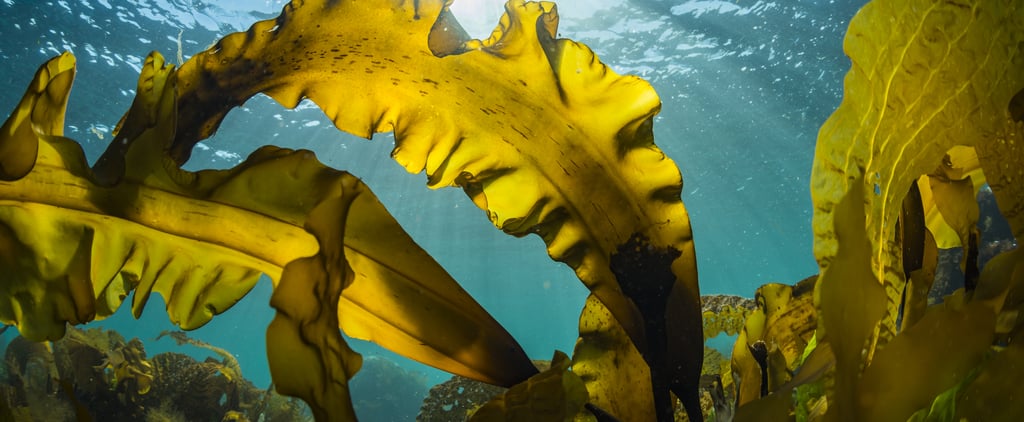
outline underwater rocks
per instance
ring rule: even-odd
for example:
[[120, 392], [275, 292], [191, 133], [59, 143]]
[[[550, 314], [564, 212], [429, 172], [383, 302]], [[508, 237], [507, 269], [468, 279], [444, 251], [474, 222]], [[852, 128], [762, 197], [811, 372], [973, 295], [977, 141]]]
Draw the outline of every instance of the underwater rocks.
[[272, 389], [258, 389], [226, 361], [209, 358], [202, 362], [186, 354], [170, 352], [147, 357], [142, 341], [137, 338], [127, 341], [115, 331], [97, 328], [83, 329], [69, 327], [66, 336], [50, 346], [16, 337], [6, 347], [4, 364], [0, 366], [0, 420], [52, 420], [225, 421], [291, 421], [312, 420], [307, 407], [297, 399], [277, 395]]

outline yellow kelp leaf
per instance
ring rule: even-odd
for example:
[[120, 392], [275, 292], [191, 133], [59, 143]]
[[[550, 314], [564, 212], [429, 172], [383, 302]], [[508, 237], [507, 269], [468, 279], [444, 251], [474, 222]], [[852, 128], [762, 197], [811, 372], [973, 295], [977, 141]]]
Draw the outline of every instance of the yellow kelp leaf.
[[[945, 249], [955, 248], [961, 246], [960, 239], [956, 229], [946, 222], [942, 214], [936, 206], [932, 191], [932, 176], [926, 175], [922, 175], [916, 182], [920, 190], [922, 205], [924, 208], [926, 227], [936, 240], [938, 248]], [[937, 184], [942, 182], [936, 181]]]
[[971, 370], [981, 362], [992, 343], [995, 316], [991, 309], [981, 303], [969, 303], [962, 310], [939, 306], [928, 311], [920, 321], [903, 331], [876, 354], [870, 365], [864, 371], [862, 379], [858, 385], [857, 420], [906, 420], [917, 410], [929, 406], [938, 394], [957, 385]]
[[[1024, 4], [1019, 1], [998, 4], [984, 1], [936, 2], [924, 0], [875, 0], [864, 7], [852, 20], [843, 46], [853, 64], [845, 79], [843, 103], [820, 129], [812, 176], [812, 196], [815, 207], [813, 222], [816, 255], [823, 277], [844, 240], [836, 235], [840, 223], [836, 216], [840, 201], [859, 185], [860, 198], [846, 202], [852, 207], [861, 207], [866, 216], [861, 226], [848, 228], [868, 233], [869, 277], [885, 289], [886, 311], [875, 338], [882, 341], [892, 338], [905, 278], [901, 270], [900, 247], [894, 244], [895, 224], [904, 195], [915, 179], [934, 170], [954, 145], [975, 146], [989, 182], [996, 185], [982, 149], [998, 142], [998, 134], [1005, 130], [1009, 116], [1008, 107], [1011, 97], [1024, 87], [1024, 64], [1020, 49], [1024, 36]], [[1019, 169], [1012, 156], [993, 158]], [[835, 348], [839, 360], [842, 347]]]
[[580, 317], [579, 336], [574, 350], [572, 369], [585, 383], [590, 394], [589, 401], [601, 409], [617, 417], [634, 421], [656, 421], [649, 369], [623, 329], [616, 322], [610, 312], [597, 297], [589, 295]]
[[[620, 76], [605, 66], [587, 46], [555, 37], [558, 18], [553, 4], [510, 0], [497, 30], [485, 41], [470, 41], [441, 0], [335, 2], [314, 0], [289, 3], [278, 18], [255, 23], [247, 32], [229, 35], [209, 50], [194, 56], [180, 69], [182, 118], [171, 153], [180, 162], [186, 160], [194, 144], [214, 131], [227, 110], [261, 91], [290, 108], [306, 97], [316, 103], [340, 129], [366, 138], [383, 131], [394, 131], [396, 145], [392, 156], [410, 172], [425, 171], [430, 187], [461, 186], [498, 228], [520, 237], [534, 232], [542, 237], [552, 258], [567, 263], [604, 303], [651, 362], [666, 361], [660, 371], [672, 371], [665, 378], [692, 412], [698, 407], [696, 392], [702, 354], [699, 295], [689, 219], [680, 199], [681, 180], [678, 168], [653, 143], [653, 118], [660, 108], [660, 99], [649, 84], [636, 76]], [[611, 270], [610, 257], [632, 239], [644, 239], [655, 250], [674, 250], [676, 257], [663, 265], [672, 278], [667, 285], [624, 286]], [[649, 333], [648, 324], [666, 326], [659, 332]], [[637, 302], [653, 303], [654, 311], [643, 309]]]
[[[814, 285], [818, 277], [812, 276], [792, 286], [776, 283], [765, 284], [758, 288], [755, 297], [758, 306], [750, 315], [734, 347], [732, 365], [741, 376], [736, 403], [741, 405], [762, 397], [762, 392], [770, 393], [791, 380], [791, 375], [799, 365], [804, 351], [815, 332], [817, 321], [813, 300]], [[763, 358], [768, 367], [763, 369], [751, 349], [757, 347], [763, 347], [766, 354]], [[762, 371], [767, 371], [768, 385], [762, 385]]]
[[1017, 403], [1015, 399], [1024, 395], [1024, 384], [1020, 381], [1024, 376], [1024, 343], [1014, 341], [1004, 350], [996, 354], [979, 366], [978, 376], [960, 391], [955, 407], [956, 415], [954, 420], [981, 421], [1017, 421], [1024, 420], [1024, 407]]
[[[967, 243], [964, 235], [966, 230], [976, 223], [978, 211], [975, 198], [986, 181], [981, 165], [974, 148], [958, 145], [947, 152], [938, 168], [933, 172], [918, 178], [928, 230], [932, 232], [940, 249], [946, 249], [959, 247]], [[960, 208], [973, 206], [973, 223], [971, 217], [964, 212]], [[971, 186], [970, 193], [966, 193], [967, 186]], [[944, 202], [941, 207], [939, 201]]]
[[270, 369], [275, 386], [280, 393], [302, 398], [309, 405], [317, 421], [356, 421], [349, 393], [348, 380], [360, 369], [362, 362], [361, 356], [350, 349], [338, 330], [338, 301], [342, 291], [352, 280], [352, 271], [345, 258], [343, 242], [348, 210], [356, 196], [364, 193], [363, 185], [352, 177], [339, 184], [333, 194], [315, 206], [310, 212], [305, 228], [317, 238], [321, 248], [315, 256], [296, 259], [285, 266], [281, 279], [271, 298], [271, 305], [278, 310], [267, 330], [267, 350]]
[[855, 413], [856, 395], [864, 357], [870, 349], [871, 339], [879, 322], [885, 317], [886, 307], [885, 289], [872, 276], [870, 261], [870, 241], [862, 229], [866, 217], [860, 204], [862, 200], [862, 185], [854, 184], [851, 190], [835, 208], [836, 236], [843, 239], [836, 254], [832, 257], [819, 276], [814, 293], [814, 301], [818, 311], [818, 323], [816, 335], [819, 347], [828, 343], [835, 357], [835, 392], [828, 395], [828, 407], [826, 415], [831, 420], [854, 421], [864, 420]]
[[[39, 133], [58, 135], [63, 134], [64, 115], [69, 91], [75, 75], [75, 58], [69, 54], [65, 54], [54, 60], [49, 61], [39, 69], [23, 98], [20, 105], [6, 121], [0, 130], [5, 141], [0, 143], [0, 180], [9, 181], [24, 177], [34, 166], [38, 151]], [[31, 122], [42, 126], [33, 129]]]
[[[110, 315], [133, 289], [132, 309], [138, 317], [153, 290], [164, 295], [170, 320], [186, 329], [198, 327], [236, 302], [251, 289], [261, 272], [278, 281], [284, 264], [319, 251], [317, 240], [303, 229], [311, 208], [356, 178], [321, 165], [311, 152], [264, 147], [232, 170], [191, 172], [180, 171], [162, 152], [171, 142], [175, 102], [172, 70], [156, 54], [147, 59], [135, 102], [118, 135], [93, 172], [87, 167], [80, 146], [56, 133], [6, 131], [0, 143], [23, 140], [7, 134], [28, 132], [39, 139], [39, 153], [31, 172], [19, 180], [0, 183], [0, 269], [12, 277], [0, 287], [0, 320], [17, 324], [24, 335], [37, 339], [61, 337], [66, 321], [75, 324]], [[537, 372], [519, 345], [424, 252], [416, 245], [369, 192], [353, 197], [348, 215], [354, 229], [343, 243], [360, 271], [340, 309], [360, 326], [372, 325], [377, 330], [375, 340], [383, 346], [448, 371], [490, 382], [511, 385]], [[15, 116], [54, 114], [30, 111], [47, 104], [27, 95]], [[42, 130], [52, 124], [22, 120], [20, 124]], [[74, 59], [68, 54], [59, 59], [71, 70]], [[441, 337], [431, 334], [441, 330], [450, 335]], [[66, 97], [69, 84], [59, 94]]]
[[734, 383], [737, 387], [736, 394], [736, 402], [738, 406], [754, 401], [763, 396], [762, 392], [767, 393], [767, 383], [762, 379], [766, 374], [762, 370], [759, 360], [762, 357], [753, 355], [756, 350], [751, 347], [762, 336], [765, 326], [766, 315], [761, 310], [755, 310], [746, 317], [744, 329], [740, 331], [731, 354], [731, 366], [734, 378]]
[[582, 410], [588, 398], [587, 390], [579, 376], [569, 370], [570, 360], [563, 352], [556, 351], [552, 359], [550, 368], [522, 383], [511, 388], [502, 395], [491, 400], [480, 408], [470, 417], [470, 421], [520, 421], [524, 422], [557, 421], [572, 421]]
[[[758, 293], [764, 300], [763, 310], [766, 314], [765, 328], [761, 338], [771, 344], [781, 352], [786, 366], [781, 372], [793, 372], [798, 365], [808, 343], [813, 336], [817, 323], [817, 317], [813, 302], [813, 293], [818, 276], [811, 276], [792, 286], [780, 284], [767, 284], [758, 289]], [[780, 385], [785, 380], [775, 380]]]

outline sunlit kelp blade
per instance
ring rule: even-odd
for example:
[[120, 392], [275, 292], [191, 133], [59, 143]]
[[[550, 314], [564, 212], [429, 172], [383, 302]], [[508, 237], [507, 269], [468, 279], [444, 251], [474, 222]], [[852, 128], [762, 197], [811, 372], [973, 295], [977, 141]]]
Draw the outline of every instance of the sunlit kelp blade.
[[653, 398], [651, 393], [650, 370], [620, 325], [615, 322], [612, 314], [595, 295], [589, 295], [580, 316], [579, 335], [573, 355], [573, 370], [586, 384], [590, 394], [590, 401], [613, 415], [627, 415], [637, 421], [656, 420]]
[[672, 360], [674, 387], [686, 402], [693, 405], [702, 351], [698, 288], [688, 216], [680, 200], [681, 179], [678, 168], [653, 144], [652, 121], [661, 104], [651, 85], [636, 77], [617, 75], [598, 60], [587, 46], [556, 37], [557, 16], [551, 3], [510, 2], [498, 28], [487, 41], [470, 41], [440, 0], [423, 1], [301, 2], [287, 5], [279, 18], [256, 23], [248, 32], [229, 35], [212, 48], [191, 58], [181, 69], [179, 103], [183, 112], [172, 153], [179, 162], [187, 159], [194, 144], [213, 133], [228, 110], [261, 91], [290, 108], [309, 97], [342, 130], [364, 137], [383, 131], [395, 131], [394, 158], [412, 173], [425, 170], [430, 187], [460, 185], [500, 229], [517, 236], [535, 233], [543, 238], [553, 259], [566, 262], [611, 311], [641, 349], [648, 349], [644, 317], [610, 271], [610, 256], [636, 234], [648, 239], [653, 247], [679, 251], [672, 264], [669, 290], [655, 295], [656, 287], [640, 285], [634, 290], [668, 301], [667, 315], [649, 315], [648, 320], [668, 321], [667, 336], [672, 352], [658, 351]]
[[[876, 1], [865, 6], [851, 22], [844, 46], [853, 64], [845, 80], [844, 101], [820, 130], [812, 176], [812, 195], [814, 203], [815, 254], [824, 275], [840, 247], [836, 210], [842, 198], [860, 184], [860, 199], [848, 201], [849, 206], [863, 207], [865, 216], [863, 228], [868, 233], [871, 278], [884, 287], [887, 303], [877, 336], [882, 342], [895, 335], [895, 322], [904, 282], [901, 267], [901, 249], [895, 242], [895, 224], [904, 196], [915, 179], [936, 169], [946, 153], [957, 144], [976, 147], [986, 175], [1004, 212], [1015, 210], [1022, 197], [1018, 183], [1000, 183], [999, 173], [1019, 171], [1022, 155], [1017, 147], [998, 157], [983, 152], [1004, 143], [1007, 131], [1012, 129], [1008, 107], [1011, 97], [1024, 87], [1023, 59], [1020, 46], [1024, 39], [1024, 7], [1020, 1], [997, 5], [985, 2], [952, 3]], [[1024, 230], [1018, 222], [1014, 227], [1017, 234]]]
[[[0, 213], [3, 223], [3, 268], [11, 280], [3, 285], [0, 315], [32, 339], [59, 338], [66, 322], [77, 324], [112, 314], [133, 290], [132, 307], [137, 317], [154, 290], [164, 296], [171, 321], [189, 330], [205, 324], [212, 316], [226, 310], [251, 289], [262, 272], [277, 281], [285, 264], [320, 250], [314, 238], [302, 228], [311, 209], [347, 184], [362, 194], [352, 196], [348, 223], [361, 225], [352, 238], [338, 241], [360, 262], [356, 267], [366, 274], [381, 275], [370, 281], [361, 280], [343, 311], [352, 318], [372, 322], [382, 343], [443, 369], [492, 382], [511, 384], [536, 372], [516, 342], [407, 236], [367, 189], [351, 175], [325, 167], [310, 152], [264, 147], [252, 154], [244, 163], [230, 170], [191, 173], [180, 170], [163, 153], [171, 140], [175, 109], [174, 72], [155, 54], [146, 63], [135, 102], [112, 147], [93, 171], [87, 167], [80, 147], [70, 140], [39, 131], [54, 125], [29, 119], [10, 120], [33, 129], [12, 129], [0, 142], [23, 141], [27, 135], [38, 139], [39, 152], [29, 175], [11, 182], [0, 182]], [[52, 104], [29, 95], [16, 116], [50, 116], [62, 113], [31, 111]], [[69, 71], [73, 60], [69, 54], [50, 63], [66, 63]], [[71, 83], [62, 83], [60, 93], [65, 99]], [[417, 295], [393, 295], [397, 290], [421, 292]], [[431, 308], [406, 306], [427, 300]], [[444, 337], [431, 336], [442, 328], [451, 335]], [[42, 87], [52, 72], [40, 72]], [[376, 238], [365, 238], [366, 231], [376, 233]]]
[[[4, 271], [9, 281], [3, 284], [2, 314], [5, 321], [16, 324], [23, 335], [35, 339], [57, 339], [63, 334], [65, 321], [76, 324], [111, 314], [132, 290], [138, 289], [135, 306], [138, 312], [152, 290], [164, 292], [171, 320], [189, 329], [200, 325], [235, 302], [251, 288], [260, 271], [272, 272], [272, 256], [261, 256], [257, 248], [241, 247], [232, 249], [222, 246], [223, 235], [197, 239], [182, 234], [182, 226], [165, 217], [169, 209], [152, 205], [175, 195], [136, 184], [111, 190], [96, 185], [78, 143], [59, 136], [62, 128], [54, 122], [10, 119], [19, 126], [5, 133], [0, 143], [21, 142], [32, 136], [39, 146], [31, 172], [17, 180], [0, 183], [4, 232]], [[70, 79], [49, 87], [46, 72], [40, 72], [35, 85], [53, 90], [45, 95], [64, 101], [36, 101], [27, 95], [14, 116], [61, 116], [62, 112], [41, 109], [55, 105], [63, 109], [70, 87]], [[227, 230], [239, 227], [219, 224], [202, 202], [178, 196], [175, 211], [195, 214], [190, 229], [202, 231], [212, 225]], [[140, 93], [151, 96], [148, 105], [173, 107], [173, 95], [162, 96], [161, 87], [141, 84]], [[245, 216], [246, 211], [224, 207], [219, 218]], [[238, 241], [259, 244], [265, 239], [243, 233]], [[75, 60], [68, 54], [49, 63], [67, 63], [69, 73]], [[283, 231], [282, 241], [294, 241], [296, 232]], [[172, 292], [170, 286], [178, 283], [189, 287]], [[126, 205], [134, 198], [143, 198], [135, 207]], [[167, 73], [156, 65], [146, 71]], [[174, 252], [192, 250], [194, 255]], [[162, 269], [160, 281], [154, 277]], [[169, 100], [160, 105], [159, 98]]]
[[[1018, 237], [1024, 229], [1019, 216], [1024, 194], [1020, 179], [1023, 154], [1014, 143], [1020, 129], [1010, 112], [1011, 100], [1024, 86], [1024, 3], [898, 1], [876, 0], [864, 7], [851, 22], [844, 45], [853, 65], [845, 80], [844, 101], [819, 132], [811, 185], [814, 204], [815, 252], [821, 271], [815, 302], [819, 309], [818, 341], [830, 344], [836, 356], [835, 389], [828, 396], [828, 416], [848, 420], [872, 419], [868, 412], [891, 410], [883, 416], [903, 421], [915, 407], [929, 403], [939, 391], [964, 378], [963, 368], [976, 364], [979, 350], [991, 337], [993, 321], [972, 303], [947, 318], [916, 311], [913, 318], [931, 329], [929, 336], [913, 337], [917, 325], [897, 337], [896, 322], [905, 285], [901, 237], [897, 235], [897, 219], [910, 186], [923, 175], [934, 174], [947, 154], [959, 156], [955, 146], [973, 147], [1001, 208]], [[941, 185], [934, 204], [955, 234], [934, 234], [942, 242], [952, 239], [961, 244], [973, 229], [972, 218], [973, 183]], [[931, 362], [929, 377], [915, 375], [913, 367], [906, 368], [901, 399], [882, 392], [890, 382], [879, 375], [900, 376], [893, 372], [906, 359]], [[958, 339], [969, 349], [943, 360], [940, 355], [953, 349]], [[950, 322], [971, 320], [968, 328]], [[1002, 304], [991, 304], [997, 314]], [[891, 340], [893, 346], [878, 347]], [[916, 382], [931, 384], [926, 389]]]

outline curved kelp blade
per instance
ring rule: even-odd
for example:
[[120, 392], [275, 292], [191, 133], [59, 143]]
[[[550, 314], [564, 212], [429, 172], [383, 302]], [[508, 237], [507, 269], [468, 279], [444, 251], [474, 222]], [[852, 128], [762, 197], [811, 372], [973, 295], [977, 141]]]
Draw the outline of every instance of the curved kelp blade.
[[281, 279], [272, 296], [271, 305], [278, 311], [267, 330], [267, 350], [270, 369], [275, 386], [280, 393], [300, 397], [309, 404], [317, 421], [356, 421], [349, 393], [348, 380], [361, 368], [362, 357], [350, 349], [338, 330], [338, 304], [341, 293], [352, 280], [352, 271], [346, 260], [343, 244], [344, 232], [349, 211], [354, 199], [364, 192], [364, 185], [351, 178], [340, 182], [332, 193], [309, 212], [306, 229], [314, 235], [322, 247], [315, 256], [296, 259], [285, 266]]
[[[59, 338], [66, 321], [77, 324], [112, 314], [133, 289], [132, 310], [138, 317], [152, 291], [164, 296], [171, 321], [187, 329], [196, 328], [229, 307], [250, 290], [262, 272], [278, 281], [284, 266], [298, 258], [315, 255], [321, 246], [304, 228], [311, 209], [347, 184], [361, 185], [353, 176], [321, 165], [311, 152], [264, 147], [255, 152], [233, 170], [182, 172], [163, 152], [170, 143], [174, 121], [174, 75], [157, 54], [147, 59], [135, 102], [113, 143], [92, 172], [86, 165], [80, 146], [56, 133], [38, 133], [40, 153], [31, 173], [13, 182], [0, 182], [0, 219], [2, 226], [3, 270], [11, 279], [0, 288], [0, 319], [17, 324], [22, 333], [34, 339]], [[362, 326], [373, 326], [382, 345], [445, 370], [494, 383], [512, 384], [537, 372], [516, 342], [425, 253], [407, 236], [367, 189], [365, 193], [352, 198], [344, 223], [356, 228], [344, 238], [345, 252], [362, 274], [354, 278], [338, 311]], [[46, 102], [27, 102], [21, 108], [38, 107]], [[0, 142], [21, 141], [6, 135]], [[443, 330], [450, 336], [430, 335]], [[35, 128], [48, 127], [44, 121]]]
[[[863, 207], [863, 224], [846, 230], [866, 231], [869, 250], [864, 255], [871, 267], [865, 272], [884, 289], [887, 304], [880, 320], [867, 322], [880, 327], [872, 337], [872, 344], [886, 341], [895, 335], [895, 324], [904, 283], [899, 244], [894, 247], [896, 223], [904, 196], [912, 183], [922, 175], [931, 173], [955, 145], [973, 146], [999, 204], [1017, 235], [1024, 233], [1024, 226], [1019, 222], [1022, 183], [1012, 181], [1020, 176], [1022, 150], [1005, 139], [1016, 130], [1009, 108], [1012, 97], [1024, 87], [1024, 56], [1020, 47], [1024, 41], [1024, 4], [1019, 1], [997, 4], [985, 2], [939, 3], [928, 1], [875, 0], [864, 7], [851, 22], [844, 46], [853, 63], [844, 83], [844, 101], [822, 127], [819, 134], [812, 176], [814, 212], [815, 253], [823, 277], [819, 287], [849, 290], [853, 286], [834, 285], [827, 271], [840, 249], [838, 207]], [[843, 202], [844, 197], [855, 191], [859, 196]]]
[[[653, 143], [652, 118], [660, 109], [660, 100], [648, 83], [634, 76], [619, 76], [600, 62], [587, 46], [556, 37], [557, 17], [553, 4], [510, 1], [498, 28], [487, 41], [469, 40], [440, 0], [333, 2], [320, 0], [290, 3], [278, 18], [257, 23], [247, 32], [229, 35], [212, 48], [193, 57], [181, 67], [179, 103], [183, 113], [171, 155], [183, 162], [196, 142], [212, 134], [228, 110], [261, 91], [290, 108], [309, 97], [340, 129], [366, 138], [383, 131], [395, 131], [394, 158], [412, 173], [425, 170], [430, 187], [461, 186], [499, 228], [518, 237], [535, 232], [543, 238], [553, 259], [566, 262], [612, 312], [646, 356], [656, 352], [668, 356], [674, 390], [694, 409], [702, 353], [699, 297], [693, 246], [687, 213], [680, 199], [681, 180], [678, 168]], [[660, 264], [672, 277], [666, 285], [634, 277], [635, 286], [623, 286], [611, 269], [610, 258], [632, 238], [643, 238], [655, 250], [673, 250], [676, 258]], [[664, 325], [663, 332], [646, 333], [648, 323]], [[655, 302], [653, 312], [633, 304], [640, 301]], [[657, 349], [667, 342], [672, 353]], [[649, 344], [647, 336], [664, 338]]]
[[570, 368], [570, 359], [562, 352], [556, 351], [552, 359], [550, 368], [511, 388], [503, 394], [482, 405], [468, 420], [473, 421], [508, 421], [567, 422], [577, 420], [577, 415], [581, 413], [588, 398], [588, 393], [583, 381]]
[[[740, 380], [737, 390], [737, 404], [740, 406], [777, 391], [792, 380], [792, 375], [800, 365], [804, 351], [814, 334], [817, 323], [816, 311], [813, 304], [813, 292], [817, 277], [812, 276], [792, 286], [775, 283], [765, 284], [758, 288], [756, 294], [757, 308], [751, 312], [734, 346], [732, 357], [732, 369]], [[761, 360], [752, 354], [759, 346], [763, 346]]]
[[573, 355], [572, 369], [585, 383], [590, 394], [590, 401], [605, 411], [624, 420], [647, 421], [657, 420], [650, 381], [650, 371], [644, 360], [620, 325], [616, 323], [612, 314], [596, 296], [590, 295], [587, 299], [580, 317], [579, 328], [580, 337], [577, 341]]

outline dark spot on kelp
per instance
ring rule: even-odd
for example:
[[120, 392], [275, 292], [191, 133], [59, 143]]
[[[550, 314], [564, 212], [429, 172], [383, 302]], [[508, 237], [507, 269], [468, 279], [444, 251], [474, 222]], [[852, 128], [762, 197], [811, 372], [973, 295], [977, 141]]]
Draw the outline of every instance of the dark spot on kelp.
[[[610, 267], [622, 291], [637, 307], [643, 318], [646, 345], [637, 345], [650, 369], [652, 388], [658, 420], [671, 420], [674, 407], [669, 394], [667, 343], [667, 329], [665, 314], [668, 299], [677, 279], [671, 269], [672, 262], [683, 254], [673, 247], [660, 247], [653, 245], [647, 237], [639, 233], [634, 233], [625, 243], [621, 244], [611, 256]], [[690, 404], [687, 409], [693, 408], [692, 404], [684, 401], [684, 405]]]
[[529, 139], [528, 136], [515, 126], [511, 126], [511, 130], [512, 129], [520, 135], [524, 140]]

